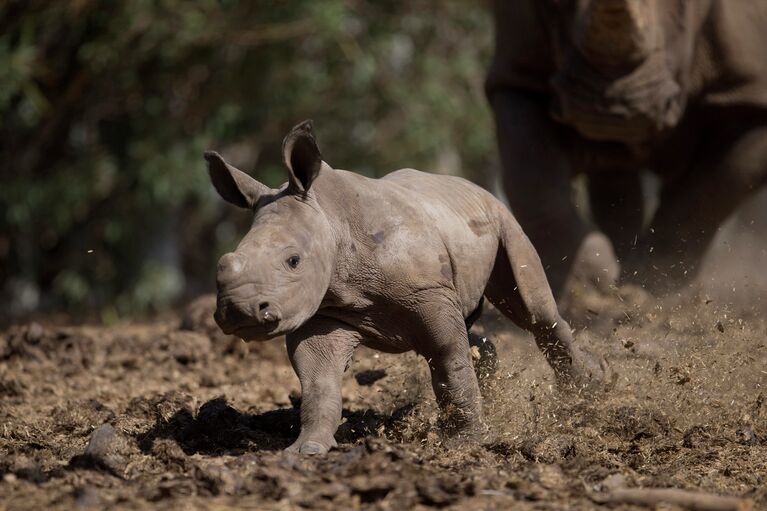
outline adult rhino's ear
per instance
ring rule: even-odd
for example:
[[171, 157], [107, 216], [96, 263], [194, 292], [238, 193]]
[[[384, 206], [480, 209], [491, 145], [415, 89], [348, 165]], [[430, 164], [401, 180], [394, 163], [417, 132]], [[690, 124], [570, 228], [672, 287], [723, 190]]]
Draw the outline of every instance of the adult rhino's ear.
[[271, 189], [260, 183], [250, 176], [227, 163], [219, 154], [213, 151], [206, 151], [204, 156], [208, 164], [208, 169], [212, 184], [223, 199], [232, 204], [239, 207], [253, 209], [261, 196], [271, 191]]
[[306, 120], [294, 127], [283, 140], [283, 160], [290, 173], [290, 188], [295, 192], [302, 193], [308, 190], [319, 173], [322, 165], [322, 158], [314, 134], [311, 120]]

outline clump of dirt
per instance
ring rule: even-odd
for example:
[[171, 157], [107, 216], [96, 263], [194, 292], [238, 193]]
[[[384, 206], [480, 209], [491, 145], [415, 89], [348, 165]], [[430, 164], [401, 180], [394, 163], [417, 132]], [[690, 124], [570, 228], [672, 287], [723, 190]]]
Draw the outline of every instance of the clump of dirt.
[[[252, 345], [221, 335], [210, 321], [211, 298], [201, 299], [182, 321], [75, 327], [36, 323], [13, 326], [0, 334], [0, 500], [7, 509], [94, 507], [133, 508], [175, 508], [246, 507], [263, 509], [432, 508], [590, 509], [605, 507], [592, 495], [595, 488], [618, 476], [630, 486], [690, 489], [751, 498], [757, 508], [767, 508], [767, 323], [756, 314], [742, 315], [708, 298], [659, 302], [636, 289], [622, 288], [607, 296], [584, 293], [573, 304], [577, 342], [603, 354], [619, 377], [611, 390], [577, 394], [557, 390], [550, 370], [529, 336], [517, 330], [490, 308], [475, 328], [478, 357], [492, 349], [481, 341], [488, 336], [498, 354], [498, 364], [480, 364], [485, 414], [491, 431], [483, 441], [457, 446], [442, 437], [425, 362], [413, 354], [387, 355], [360, 348], [344, 382], [344, 421], [336, 436], [340, 447], [323, 457], [309, 458], [283, 452], [299, 433], [300, 388], [280, 341]], [[611, 505], [610, 509], [639, 509], [625, 505]]]

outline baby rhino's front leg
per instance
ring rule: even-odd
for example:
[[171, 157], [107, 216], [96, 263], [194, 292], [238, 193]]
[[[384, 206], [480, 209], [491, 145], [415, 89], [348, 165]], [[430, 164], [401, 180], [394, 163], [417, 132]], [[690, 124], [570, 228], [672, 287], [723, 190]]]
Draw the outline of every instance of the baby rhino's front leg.
[[322, 454], [337, 445], [334, 436], [342, 417], [342, 405], [341, 388], [343, 374], [350, 362], [353, 351], [359, 342], [356, 332], [350, 331], [342, 324], [332, 319], [315, 318], [287, 337], [288, 355], [301, 384], [302, 393], [301, 412], [301, 431], [299, 437], [288, 449], [303, 454]]

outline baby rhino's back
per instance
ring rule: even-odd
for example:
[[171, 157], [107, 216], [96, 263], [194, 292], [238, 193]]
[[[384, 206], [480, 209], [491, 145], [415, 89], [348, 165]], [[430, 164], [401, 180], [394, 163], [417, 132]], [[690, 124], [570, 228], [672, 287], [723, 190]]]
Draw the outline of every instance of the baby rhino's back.
[[473, 311], [482, 295], [495, 261], [499, 241], [498, 208], [505, 207], [488, 192], [480, 187], [460, 177], [430, 174], [411, 169], [403, 169], [387, 175], [382, 181], [395, 185], [422, 213], [429, 221], [427, 228], [438, 232], [447, 251], [452, 274], [452, 280], [460, 299], [465, 316]]

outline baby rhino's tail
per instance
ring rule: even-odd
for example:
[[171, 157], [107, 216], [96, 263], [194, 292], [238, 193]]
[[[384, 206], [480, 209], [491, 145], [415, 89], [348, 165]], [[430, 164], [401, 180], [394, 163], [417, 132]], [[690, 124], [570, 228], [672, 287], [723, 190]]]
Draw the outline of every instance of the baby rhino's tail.
[[569, 325], [559, 314], [553, 295], [540, 260], [532, 244], [510, 212], [503, 206], [498, 204], [497, 211], [500, 239], [494, 266], [485, 293], [488, 300], [520, 327], [533, 333], [539, 348], [545, 355], [551, 366], [560, 377], [569, 375], [572, 362], [571, 344], [573, 340]]

